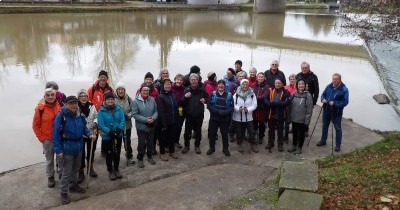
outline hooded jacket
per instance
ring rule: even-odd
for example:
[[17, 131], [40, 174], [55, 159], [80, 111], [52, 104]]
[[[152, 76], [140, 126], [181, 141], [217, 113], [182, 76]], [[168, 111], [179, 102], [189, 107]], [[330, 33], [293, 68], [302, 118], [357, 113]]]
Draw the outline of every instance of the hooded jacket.
[[94, 84], [89, 88], [87, 92], [89, 101], [95, 105], [97, 111], [99, 111], [99, 110], [101, 106], [104, 101], [104, 96], [109, 92], [113, 92], [113, 90], [108, 84], [108, 82], [104, 88], [101, 88], [99, 84], [99, 80], [96, 80]]
[[183, 84], [180, 86], [176, 86], [176, 85], [175, 81], [172, 85], [172, 91], [176, 98], [177, 102], [178, 107], [179, 106], [182, 106], [182, 99], [183, 101], [185, 86], [184, 88]]
[[178, 122], [178, 110], [177, 101], [175, 96], [170, 90], [169, 92], [163, 91], [159, 96], [157, 100], [157, 109], [160, 121], [163, 127], [174, 124]]
[[[288, 105], [290, 98], [290, 93], [283, 87], [278, 90], [271, 88], [270, 89], [267, 93], [264, 99], [264, 103], [267, 108], [269, 108], [268, 119], [275, 119], [282, 120], [286, 119], [287, 116], [286, 107]], [[277, 95], [279, 97], [273, 97]]]
[[[98, 126], [101, 131], [100, 133], [103, 141], [109, 141], [112, 139], [109, 135], [110, 130], [112, 129], [116, 130], [118, 127], [122, 132], [125, 126], [125, 121], [124, 114], [122, 109], [119, 105], [115, 104], [113, 110], [108, 110], [108, 108], [103, 104], [100, 109], [97, 116], [98, 120]], [[123, 133], [121, 132], [117, 134], [120, 136], [118, 137], [122, 137]]]
[[132, 100], [125, 92], [125, 94], [123, 98], [120, 98], [116, 93], [115, 96], [115, 103], [119, 105], [122, 109], [124, 114], [125, 120], [125, 128], [127, 129], [131, 129], [132, 127], [132, 115], [133, 117], [131, 105], [133, 101]]
[[297, 74], [296, 79], [299, 80], [301, 79], [305, 81], [307, 89], [307, 91], [312, 95], [313, 101], [314, 106], [318, 100], [319, 94], [319, 86], [318, 77], [311, 71], [307, 72], [309, 73], [304, 74], [301, 72]]
[[[236, 77], [234, 75], [230, 78], [229, 79], [227, 75], [224, 76], [225, 86], [225, 90], [230, 92], [231, 88], [231, 85], [235, 83], [236, 81]], [[231, 93], [232, 95], [232, 92]]]
[[328, 104], [323, 107], [324, 109], [324, 115], [327, 117], [331, 115], [331, 111], [333, 111], [334, 118], [335, 117], [339, 117], [343, 115], [343, 110], [345, 106], [349, 103], [349, 93], [347, 88], [344, 83], [342, 83], [336, 88], [335, 89], [332, 83], [326, 87], [321, 96], [321, 101], [325, 99], [329, 102], [333, 100], [334, 104], [332, 107]]
[[270, 69], [264, 72], [267, 83], [270, 88], [275, 88], [275, 80], [278, 79], [283, 83], [283, 86], [286, 86], [286, 79], [285, 75], [281, 70], [277, 69], [277, 72], [274, 74]]
[[60, 110], [61, 109], [59, 103], [56, 101], [52, 104], [47, 103], [42, 100], [37, 105], [35, 109], [34, 114], [32, 125], [33, 130], [36, 136], [41, 143], [42, 143], [46, 140], [50, 140], [51, 142], [52, 136], [54, 122], [54, 119], [56, 115]]
[[310, 123], [312, 115], [313, 107], [313, 103], [311, 94], [307, 91], [303, 91], [305, 92], [295, 92], [291, 98], [290, 105], [290, 118], [292, 122], [301, 123], [302, 123], [308, 126]]
[[190, 86], [185, 89], [184, 94], [185, 94], [189, 92], [191, 93], [191, 97], [187, 98], [183, 96], [183, 106], [186, 114], [191, 117], [204, 117], [204, 104], [200, 102], [200, 99], [203, 98], [207, 100], [209, 96], [208, 95], [205, 91], [203, 87], [199, 86], [195, 89], [194, 89]]
[[[256, 109], [257, 105], [257, 100], [255, 95], [252, 89], [250, 88], [248, 89], [248, 93], [244, 98], [242, 95], [240, 90], [239, 92], [239, 86], [238, 90], [233, 97], [234, 109], [232, 120], [236, 121], [237, 122], [246, 122], [253, 121], [252, 112]], [[241, 112], [239, 112], [240, 107], [247, 107], [248, 112], [247, 113]]]
[[209, 95], [214, 91], [217, 89], [217, 82], [213, 80], [214, 81], [207, 80], [205, 82], [204, 80], [204, 85], [206, 93]]
[[83, 137], [90, 137], [90, 132], [86, 125], [85, 117], [78, 112], [73, 114], [65, 107], [63, 107], [60, 112], [56, 115], [54, 123], [53, 134], [53, 142], [54, 150], [56, 154], [62, 153], [66, 155], [78, 155], [82, 151], [83, 147]]
[[208, 100], [207, 107], [209, 109], [210, 113], [210, 120], [225, 122], [228, 122], [230, 119], [231, 114], [232, 116], [233, 106], [233, 100], [232, 96], [229, 92], [225, 91], [224, 91], [222, 95], [217, 91], [213, 91], [210, 96], [210, 99]]
[[[157, 122], [155, 122], [158, 118], [157, 106], [155, 101], [154, 98], [149, 96], [147, 100], [143, 99], [140, 94], [136, 96], [136, 97], [132, 104], [132, 111], [135, 122], [136, 129], [141, 131], [148, 132], [155, 129], [154, 128]], [[148, 117], [153, 117], [154, 121], [151, 125], [147, 125], [147, 121]]]
[[261, 121], [263, 122], [266, 121], [266, 115], [267, 111], [264, 106], [264, 99], [266, 95], [269, 90], [269, 86], [268, 86], [266, 81], [265, 81], [261, 83], [256, 83], [251, 86], [256, 96], [257, 100], [257, 107], [255, 111], [253, 112], [253, 116], [254, 120]]

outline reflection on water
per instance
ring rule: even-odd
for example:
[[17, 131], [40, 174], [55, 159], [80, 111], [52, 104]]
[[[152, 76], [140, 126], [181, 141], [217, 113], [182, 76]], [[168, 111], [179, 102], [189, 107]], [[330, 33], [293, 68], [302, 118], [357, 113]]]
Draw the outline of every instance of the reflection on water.
[[[75, 94], [77, 90], [89, 87], [96, 78], [100, 69], [108, 69], [112, 85], [121, 80], [126, 84], [127, 91], [132, 97], [147, 71], [151, 71], [156, 77], [161, 67], [167, 67], [173, 76], [177, 73], [187, 73], [191, 65], [198, 65], [202, 70], [204, 78], [208, 71], [216, 71], [218, 78], [222, 78], [227, 68], [232, 67], [235, 60], [242, 59], [245, 70], [253, 66], [262, 71], [267, 69], [271, 60], [276, 59], [280, 60], [282, 69], [287, 76], [300, 71], [300, 63], [305, 60], [311, 64], [311, 68], [319, 77], [321, 90], [330, 82], [331, 75], [335, 72], [341, 72], [344, 81], [350, 90], [350, 104], [345, 112], [345, 117], [353, 118], [356, 122], [373, 129], [388, 130], [399, 129], [400, 125], [398, 117], [390, 106], [376, 105], [371, 96], [384, 90], [381, 81], [371, 65], [368, 53], [361, 47], [361, 43], [350, 37], [339, 37], [334, 29], [340, 18], [331, 15], [289, 13], [285, 14], [254, 14], [246, 12], [235, 12], [146, 13], [130, 14], [111, 13], [82, 15], [75, 14], [0, 15], [0, 100], [10, 102], [11, 106], [1, 109], [0, 114], [3, 118], [0, 124], [1, 139], [5, 141], [0, 153], [0, 171], [42, 161], [41, 148], [32, 131], [31, 124], [34, 106], [41, 97], [45, 82], [49, 80], [57, 81], [62, 91], [68, 95]], [[9, 155], [18, 152], [26, 155], [14, 162], [5, 161]], [[368, 117], [363, 113], [368, 112]]]

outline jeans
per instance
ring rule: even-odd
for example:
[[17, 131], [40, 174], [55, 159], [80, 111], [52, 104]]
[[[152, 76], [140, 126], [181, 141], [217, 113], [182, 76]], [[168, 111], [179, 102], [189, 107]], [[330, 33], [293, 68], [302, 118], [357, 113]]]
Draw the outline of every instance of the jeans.
[[[332, 121], [335, 128], [336, 134], [336, 147], [340, 147], [341, 146], [342, 138], [342, 128], [341, 126], [342, 116], [334, 116]], [[322, 143], [326, 143], [328, 135], [328, 131], [331, 120], [331, 116], [327, 115], [324, 112], [323, 117], [323, 125], [321, 141]]]
[[68, 193], [69, 185], [71, 184], [75, 184], [77, 179], [77, 174], [80, 168], [82, 153], [80, 152], [79, 154], [75, 155], [65, 155], [64, 153], [63, 160], [64, 160], [62, 177], [61, 180], [60, 185], [60, 189], [61, 193]]

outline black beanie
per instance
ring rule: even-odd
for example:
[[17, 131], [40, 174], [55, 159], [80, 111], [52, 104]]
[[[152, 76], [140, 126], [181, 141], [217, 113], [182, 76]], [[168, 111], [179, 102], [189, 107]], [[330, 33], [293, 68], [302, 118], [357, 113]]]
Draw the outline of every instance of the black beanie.
[[115, 99], [115, 97], [113, 93], [111, 92], [107, 92], [109, 93], [106, 93], [104, 97], [105, 97], [105, 101], [106, 100], [110, 98]]
[[190, 73], [194, 73], [198, 74], [200, 72], [200, 68], [197, 66], [195, 65], [190, 68]]
[[216, 76], [215, 72], [214, 74], [213, 72], [208, 78], [209, 81], [214, 81], [214, 80]]
[[228, 72], [229, 70], [234, 76], [236, 72], [231, 68], [228, 68]]
[[235, 63], [235, 65], [238, 64], [241, 66], [242, 66], [242, 61], [241, 60], [237, 60]]
[[221, 83], [224, 84], [225, 87], [226, 83], [224, 80], [221, 79], [216, 83], [219, 84]]
[[147, 72], [144, 78], [144, 79], [148, 78], [152, 78], [150, 79], [154, 80], [154, 77], [152, 73], [151, 72]]
[[98, 78], [99, 77], [103, 75], [107, 77], [108, 79], [108, 74], [105, 70], [101, 70], [99, 73], [99, 74]]

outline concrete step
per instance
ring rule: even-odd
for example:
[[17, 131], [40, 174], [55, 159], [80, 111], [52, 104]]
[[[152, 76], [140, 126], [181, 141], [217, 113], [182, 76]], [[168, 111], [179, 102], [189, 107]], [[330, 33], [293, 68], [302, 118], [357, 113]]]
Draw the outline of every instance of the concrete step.
[[279, 185], [280, 194], [287, 189], [299, 190], [301, 191], [316, 192], [318, 189], [318, 167], [316, 164], [309, 162], [301, 162], [285, 161], [281, 169], [281, 177]]
[[279, 199], [279, 209], [284, 210], [297, 210], [295, 209], [304, 210], [319, 210], [321, 207], [323, 199], [323, 196], [315, 193], [306, 192], [294, 190], [285, 190]]

